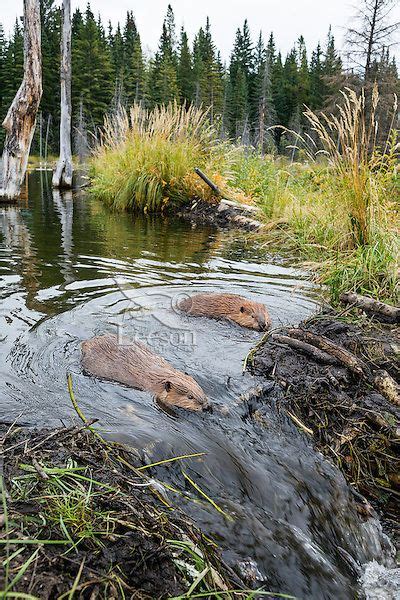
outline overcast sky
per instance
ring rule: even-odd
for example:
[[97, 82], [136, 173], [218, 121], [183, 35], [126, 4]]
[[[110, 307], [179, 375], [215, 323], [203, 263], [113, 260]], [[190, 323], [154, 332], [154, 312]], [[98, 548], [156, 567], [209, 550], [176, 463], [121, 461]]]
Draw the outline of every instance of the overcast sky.
[[[225, 60], [229, 58], [236, 28], [247, 18], [255, 40], [261, 28], [266, 38], [273, 30], [278, 48], [285, 52], [291, 48], [294, 42], [303, 33], [309, 48], [314, 48], [319, 41], [324, 42], [330, 24], [332, 26], [338, 45], [342, 43], [344, 30], [349, 24], [359, 0], [188, 0], [171, 0], [178, 27], [184, 25], [191, 38], [209, 15], [211, 21], [213, 37]], [[91, 0], [91, 6], [94, 13], [100, 13], [105, 24], [110, 19], [114, 26], [118, 21], [124, 21], [126, 12], [133, 10], [144, 47], [153, 52], [157, 47], [162, 23], [168, 4], [168, 0]], [[12, 27], [16, 16], [22, 14], [23, 0], [0, 0], [0, 20], [8, 32]], [[88, 0], [72, 0], [72, 9], [79, 7], [85, 9]], [[400, 1], [393, 12], [393, 18], [400, 21]]]

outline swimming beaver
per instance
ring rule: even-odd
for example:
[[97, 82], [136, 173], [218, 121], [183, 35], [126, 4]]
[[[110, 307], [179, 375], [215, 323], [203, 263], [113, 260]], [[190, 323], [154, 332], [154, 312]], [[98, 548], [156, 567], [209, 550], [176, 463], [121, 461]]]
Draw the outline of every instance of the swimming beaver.
[[203, 316], [218, 319], [226, 319], [234, 322], [244, 327], [260, 331], [268, 329], [271, 325], [271, 320], [268, 311], [264, 305], [234, 294], [205, 293], [192, 296], [183, 300], [178, 303], [178, 308], [194, 316]]
[[208, 409], [208, 401], [203, 391], [193, 378], [176, 370], [166, 361], [161, 357], [155, 354], [141, 342], [136, 341], [132, 344], [126, 345], [119, 344], [116, 335], [106, 335], [95, 337], [82, 343], [82, 364], [85, 371], [96, 377], [121, 383], [140, 390], [149, 391], [155, 394], [156, 399], [169, 406], [175, 406], [196, 411]]

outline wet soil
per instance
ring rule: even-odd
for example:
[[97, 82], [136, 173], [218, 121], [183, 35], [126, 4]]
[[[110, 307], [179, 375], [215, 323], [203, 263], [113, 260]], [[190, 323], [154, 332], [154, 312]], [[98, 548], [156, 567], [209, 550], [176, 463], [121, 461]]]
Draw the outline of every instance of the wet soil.
[[74, 590], [76, 597], [85, 598], [123, 597], [150, 599], [180, 596], [188, 590], [191, 582], [190, 573], [201, 563], [209, 567], [208, 582], [211, 587], [235, 588], [243, 586], [241, 580], [224, 564], [215, 548], [177, 507], [170, 506], [164, 496], [162, 484], [147, 477], [144, 471], [137, 470], [138, 464], [134, 451], [121, 445], [104, 441], [99, 435], [79, 426], [49, 430], [34, 430], [2, 425], [0, 429], [0, 470], [3, 474], [3, 501], [0, 505], [0, 561], [8, 559], [9, 568], [0, 571], [0, 589], [43, 599], [57, 598]]
[[257, 231], [261, 225], [254, 216], [247, 214], [246, 206], [240, 207], [240, 205], [236, 208], [228, 205], [208, 202], [200, 199], [197, 199], [190, 204], [179, 207], [175, 215], [190, 222], [194, 225], [212, 225], [222, 229], [235, 227], [247, 231]]
[[[400, 495], [399, 406], [390, 401], [380, 393], [367, 377], [358, 375], [339, 361], [329, 360], [329, 364], [285, 344], [285, 337], [296, 331], [292, 328], [281, 328], [266, 334], [263, 340], [249, 357], [248, 369], [273, 381], [280, 394], [281, 407], [321, 452], [340, 468], [354, 491], [369, 500], [360, 499], [359, 511], [368, 513], [371, 509], [369, 501], [380, 515], [385, 529], [399, 546], [400, 537], [398, 500]], [[337, 346], [350, 352], [364, 363], [372, 374], [383, 369], [398, 383], [400, 379], [400, 327], [374, 324], [370, 319], [358, 317], [356, 321], [327, 312], [316, 316], [300, 324], [298, 331], [312, 333], [334, 342]]]

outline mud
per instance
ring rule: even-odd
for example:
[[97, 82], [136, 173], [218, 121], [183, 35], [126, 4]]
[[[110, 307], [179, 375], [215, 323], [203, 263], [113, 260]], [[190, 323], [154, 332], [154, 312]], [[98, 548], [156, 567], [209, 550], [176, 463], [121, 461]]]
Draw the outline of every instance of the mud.
[[[194, 567], [190, 552], [183, 549], [188, 546], [202, 555], [222, 586], [239, 589], [245, 585], [222, 561], [216, 549], [177, 507], [170, 507], [163, 497], [162, 484], [148, 478], [143, 472], [136, 470], [138, 459], [132, 450], [103, 440], [87, 429], [78, 426], [51, 430], [34, 430], [0, 425], [0, 470], [3, 474], [3, 501], [0, 510], [0, 561], [10, 556], [8, 575], [6, 569], [0, 569], [0, 589], [17, 595], [24, 594], [42, 599], [57, 598], [75, 588], [74, 598], [122, 598], [159, 599], [182, 595], [188, 590], [190, 583], [184, 564]], [[73, 516], [68, 510], [74, 504]], [[19, 574], [14, 585], [9, 584]]]
[[[361, 493], [359, 511], [367, 514], [371, 508], [369, 501], [382, 517], [384, 527], [399, 547], [399, 516], [398, 501], [400, 490], [399, 422], [400, 418], [399, 407], [389, 401], [366, 380], [334, 360], [328, 364], [275, 340], [293, 330], [282, 328], [265, 335], [262, 341], [249, 358], [247, 367], [255, 373], [275, 382], [276, 387], [282, 395], [281, 407], [321, 452], [340, 468], [356, 495]], [[326, 312], [302, 323], [299, 328], [329, 339], [340, 347], [349, 351], [364, 362], [373, 373], [384, 368], [398, 384], [400, 371], [399, 357], [400, 347], [399, 327], [376, 325], [366, 318], [353, 322]]]

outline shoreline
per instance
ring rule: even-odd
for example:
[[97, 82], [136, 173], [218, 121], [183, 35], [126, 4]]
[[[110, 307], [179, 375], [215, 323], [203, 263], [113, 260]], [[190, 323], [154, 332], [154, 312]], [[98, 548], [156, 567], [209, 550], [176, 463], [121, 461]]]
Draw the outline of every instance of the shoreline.
[[[384, 528], [399, 551], [400, 547], [400, 512], [398, 506], [400, 491], [399, 469], [400, 465], [400, 405], [388, 399], [373, 378], [375, 373], [387, 373], [394, 382], [400, 383], [399, 353], [400, 349], [400, 330], [398, 325], [379, 324], [355, 313], [351, 315], [345, 310], [346, 315], [332, 311], [323, 312], [308, 319], [295, 328], [283, 327], [268, 332], [247, 358], [246, 365], [250, 371], [274, 383], [281, 398], [281, 406], [295, 424], [311, 441], [315, 449], [320, 452], [341, 471], [360, 502], [359, 513], [368, 515], [376, 508]], [[353, 359], [365, 369], [365, 373], [357, 373], [347, 361]]]

